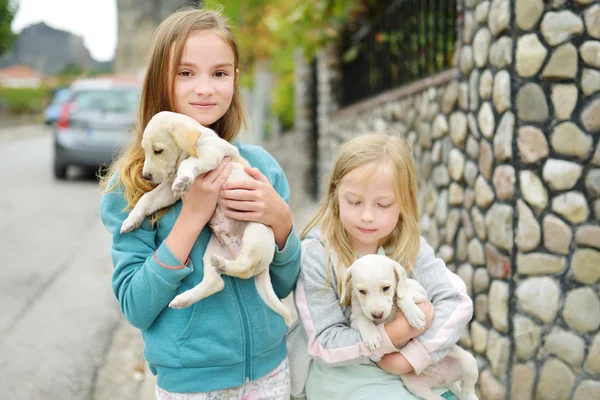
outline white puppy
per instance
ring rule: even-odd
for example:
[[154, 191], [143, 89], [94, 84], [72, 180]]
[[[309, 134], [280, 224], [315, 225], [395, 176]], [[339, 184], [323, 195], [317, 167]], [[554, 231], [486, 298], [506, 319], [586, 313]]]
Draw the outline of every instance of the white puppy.
[[[416, 328], [423, 329], [425, 325], [425, 315], [415, 304], [427, 300], [427, 292], [415, 279], [407, 279], [406, 273], [400, 264], [383, 255], [367, 255], [356, 260], [344, 273], [341, 303], [346, 305], [351, 292], [352, 302], [351, 326], [360, 331], [364, 342], [372, 349], [379, 348], [381, 339], [375, 324], [391, 321], [398, 307], [403, 311], [410, 325]], [[444, 400], [441, 396], [432, 391], [432, 389], [445, 386], [460, 400], [477, 400], [474, 387], [478, 377], [477, 363], [472, 355], [455, 344], [447, 356], [438, 363], [430, 365], [419, 376], [412, 372], [400, 376], [407, 388], [414, 394], [426, 400]]]
[[[217, 167], [224, 157], [229, 156], [233, 165], [228, 180], [253, 179], [244, 172], [244, 167], [249, 165], [235, 146], [220, 137], [211, 129], [203, 126], [193, 119], [181, 114], [169, 112], [160, 112], [150, 120], [143, 134], [142, 145], [145, 155], [142, 177], [159, 186], [141, 197], [122, 225], [121, 233], [129, 232], [140, 226], [144, 218], [160, 209], [176, 202], [184, 192], [188, 190], [196, 177]], [[258, 292], [267, 305], [276, 312], [283, 316], [289, 325], [292, 316], [275, 293], [270, 280], [269, 267], [275, 253], [275, 242], [272, 228], [260, 223], [234, 220], [225, 216], [225, 208], [218, 204], [209, 223], [213, 233], [207, 247], [203, 258], [204, 270], [203, 280], [195, 287], [175, 297], [168, 306], [175, 308], [184, 308], [223, 289], [225, 285], [220, 273], [245, 279], [255, 276], [256, 287]]]

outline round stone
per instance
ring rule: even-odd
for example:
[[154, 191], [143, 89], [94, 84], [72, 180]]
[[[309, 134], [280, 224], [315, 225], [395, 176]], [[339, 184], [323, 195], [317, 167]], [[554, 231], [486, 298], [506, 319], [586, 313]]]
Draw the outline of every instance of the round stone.
[[514, 211], [509, 205], [495, 203], [487, 213], [485, 222], [489, 241], [498, 247], [509, 252], [512, 251], [513, 241], [513, 227], [512, 223]]
[[600, 252], [592, 249], [577, 249], [575, 252], [571, 260], [570, 272], [575, 280], [581, 283], [589, 285], [594, 285], [600, 278]]
[[555, 319], [558, 310], [561, 291], [559, 285], [552, 279], [548, 277], [532, 277], [525, 280], [519, 284], [516, 291], [518, 308], [523, 311], [539, 319], [545, 324], [549, 324]]
[[561, 215], [569, 221], [574, 224], [585, 222], [587, 220], [589, 213], [588, 205], [585, 196], [580, 192], [572, 191], [556, 196], [552, 201], [552, 210]]
[[[492, 73], [488, 68], [481, 74], [479, 84], [480, 84], [479, 93], [480, 97], [484, 100], [489, 100], [492, 93], [493, 77]], [[593, 70], [589, 70], [592, 71], [596, 72]]]
[[580, 47], [579, 51], [582, 59], [588, 65], [596, 68], [600, 68], [600, 41], [587, 41]]
[[582, 381], [575, 391], [573, 398], [573, 400], [585, 400], [592, 399], [596, 398], [596, 399], [600, 398], [600, 381], [595, 381], [587, 379]]
[[578, 126], [571, 122], [563, 122], [556, 126], [553, 131], [550, 140], [553, 148], [557, 153], [568, 156], [573, 156], [582, 159], [587, 158], [591, 150], [592, 142], [592, 138], [584, 133]]
[[499, 200], [508, 200], [512, 198], [514, 194], [515, 182], [516, 180], [515, 175], [515, 171], [513, 167], [509, 165], [501, 165], [496, 168], [494, 172], [493, 181], [494, 189]]
[[498, 113], [502, 113], [508, 109], [511, 105], [511, 99], [510, 76], [506, 69], [498, 72], [494, 78], [493, 95], [493, 102], [496, 109]]
[[518, 129], [518, 137], [517, 144], [522, 160], [526, 163], [535, 163], [541, 159], [545, 158], [548, 154], [549, 150], [547, 141], [542, 131], [536, 127], [530, 126], [524, 126]]
[[572, 44], [568, 43], [563, 45], [554, 50], [548, 63], [542, 73], [542, 78], [556, 78], [571, 79], [576, 77], [578, 68], [577, 64], [578, 60], [577, 53], [577, 49]]
[[485, 178], [489, 180], [491, 178], [493, 161], [493, 157], [492, 148], [489, 143], [485, 140], [481, 140], [480, 145], [480, 153], [478, 165], [479, 165], [479, 169], [481, 173]]
[[514, 341], [516, 349], [517, 358], [521, 360], [528, 360], [534, 355], [541, 343], [541, 328], [530, 319], [522, 315], [516, 315], [513, 320], [514, 332]]
[[533, 275], [556, 274], [564, 271], [565, 267], [565, 260], [563, 257], [559, 257], [543, 253], [531, 253], [525, 254], [519, 253], [517, 256], [517, 273], [525, 275]]
[[491, 35], [488, 29], [482, 27], [475, 35], [473, 40], [474, 56], [475, 65], [480, 68], [484, 67], [487, 63], [491, 40]]
[[573, 235], [571, 228], [568, 225], [558, 218], [548, 213], [543, 219], [544, 243], [545, 247], [552, 252], [559, 254], [568, 254]]
[[574, 186], [581, 176], [583, 168], [580, 164], [568, 161], [556, 159], [550, 159], [546, 161], [543, 170], [543, 178], [548, 184], [551, 189], [556, 190], [569, 190]]
[[581, 245], [594, 247], [600, 250], [600, 226], [590, 225], [586, 225], [578, 228], [575, 236], [575, 240], [577, 244]]
[[490, 4], [489, 1], [483, 1], [485, 2], [480, 2], [477, 6], [475, 10], [474, 16], [477, 23], [481, 25], [486, 23], [488, 17], [489, 9]]
[[516, 57], [516, 70], [520, 77], [531, 77], [537, 74], [545, 60], [548, 52], [545, 46], [539, 41], [537, 34], [533, 33], [522, 36], [517, 42]]
[[519, 28], [525, 31], [532, 29], [535, 25], [539, 19], [544, 9], [544, 5], [542, 0], [516, 0], [515, 9], [516, 23]]
[[518, 220], [516, 243], [518, 248], [522, 251], [530, 251], [537, 247], [540, 243], [541, 233], [540, 227], [536, 217], [523, 200], [517, 200]]
[[[600, 131], [600, 99], [596, 99], [586, 106], [584, 110], [581, 115], [582, 123], [588, 132], [593, 133]], [[600, 53], [600, 47], [599, 50]]]
[[577, 86], [564, 84], [553, 85], [551, 97], [554, 108], [554, 113], [557, 118], [563, 120], [569, 120], [576, 105], [578, 97], [578, 91]]
[[584, 15], [584, 19], [585, 25], [590, 36], [595, 38], [600, 39], [600, 4], [595, 4], [585, 10]]
[[512, 54], [513, 42], [511, 38], [506, 36], [502, 36], [493, 43], [490, 48], [489, 61], [492, 66], [501, 69], [506, 67], [510, 67], [512, 63]]
[[478, 122], [481, 133], [486, 137], [490, 139], [493, 135], [495, 126], [495, 121], [493, 112], [491, 106], [489, 102], [484, 102], [481, 106], [478, 115]]
[[459, 148], [463, 148], [466, 139], [467, 133], [467, 119], [464, 113], [460, 112], [454, 112], [450, 117], [450, 135], [453, 141]]
[[527, 202], [527, 203], [533, 207], [537, 213], [546, 207], [548, 200], [547, 192], [540, 179], [534, 172], [528, 170], [520, 171], [520, 186], [523, 197]]
[[595, 374], [600, 374], [600, 334], [595, 334], [592, 344], [589, 350], [588, 357], [585, 363], [585, 369]]
[[508, 111], [504, 113], [496, 130], [496, 133], [493, 140], [494, 146], [494, 154], [497, 161], [508, 161], [512, 159], [512, 141], [515, 122], [515, 118], [513, 112]]
[[509, 0], [492, 0], [489, 10], [488, 19], [488, 25], [493, 35], [497, 37], [509, 27], [510, 19], [510, 4]]
[[581, 88], [585, 96], [589, 96], [599, 91], [600, 91], [600, 71], [593, 69], [585, 68], [582, 73], [581, 84]]
[[591, 287], [582, 287], [571, 291], [566, 295], [565, 304], [562, 313], [565, 320], [569, 326], [582, 333], [597, 331], [600, 326], [600, 301]]
[[481, 174], [477, 179], [475, 185], [475, 201], [478, 207], [482, 208], [486, 208], [493, 202], [494, 198], [494, 193], [489, 185], [485, 179]]
[[541, 31], [547, 43], [552, 46], [558, 45], [566, 41], [572, 37], [581, 34], [583, 31], [583, 22], [579, 16], [568, 10], [556, 12], [547, 12], [542, 19], [541, 27]]
[[544, 350], [546, 354], [555, 355], [573, 367], [581, 367], [584, 358], [585, 344], [584, 340], [580, 337], [568, 331], [556, 327], [545, 337], [544, 344]]
[[489, 316], [494, 328], [501, 332], [508, 332], [508, 311], [509, 291], [509, 287], [507, 283], [499, 280], [494, 280], [491, 285], [489, 295]]
[[490, 279], [488, 272], [485, 268], [477, 268], [474, 273], [473, 278], [473, 286], [475, 294], [483, 293], [487, 291], [489, 287]]
[[536, 393], [538, 399], [569, 400], [571, 391], [575, 384], [575, 376], [571, 370], [566, 364], [559, 360], [554, 358], [551, 358], [547, 360], [542, 368], [537, 386]]
[[464, 46], [461, 51], [460, 60], [459, 66], [462, 73], [466, 76], [470, 74], [474, 66], [473, 55], [473, 50], [471, 46]]
[[545, 94], [537, 84], [533, 83], [527, 83], [519, 89], [517, 96], [517, 109], [519, 118], [524, 121], [539, 122], [543, 122], [547, 120], [549, 116], [547, 103]]

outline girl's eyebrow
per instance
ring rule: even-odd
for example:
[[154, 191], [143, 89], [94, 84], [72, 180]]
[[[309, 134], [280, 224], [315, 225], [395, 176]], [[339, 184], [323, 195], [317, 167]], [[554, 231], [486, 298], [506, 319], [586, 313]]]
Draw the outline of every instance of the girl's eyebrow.
[[[233, 66], [233, 64], [229, 62], [223, 62], [225, 63], [220, 63], [215, 65], [210, 68], [214, 69], [223, 68], [229, 67], [232, 68]], [[196, 64], [189, 62], [188, 62], [183, 61], [179, 63], [179, 66], [190, 67], [196, 67]]]

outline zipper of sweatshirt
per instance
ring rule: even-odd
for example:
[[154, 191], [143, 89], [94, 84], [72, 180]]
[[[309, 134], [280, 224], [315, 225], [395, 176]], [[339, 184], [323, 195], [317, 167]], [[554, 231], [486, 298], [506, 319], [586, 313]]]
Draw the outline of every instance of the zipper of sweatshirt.
[[252, 373], [250, 353], [250, 348], [251, 336], [249, 328], [249, 324], [248, 315], [246, 309], [242, 300], [240, 290], [237, 283], [235, 279], [228, 277], [232, 283], [237, 300], [240, 307], [241, 311], [243, 334], [244, 348], [246, 357], [245, 357], [244, 380], [245, 383], [249, 382]]

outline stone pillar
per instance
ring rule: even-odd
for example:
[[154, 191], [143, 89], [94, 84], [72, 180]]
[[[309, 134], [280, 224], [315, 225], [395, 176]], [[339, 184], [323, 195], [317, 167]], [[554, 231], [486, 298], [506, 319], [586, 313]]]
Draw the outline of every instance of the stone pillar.
[[478, 171], [474, 186], [476, 203], [470, 211], [479, 236], [468, 243], [469, 254], [480, 254], [483, 245], [486, 265], [461, 273], [473, 290], [475, 317], [465, 341], [471, 343], [480, 363], [480, 392], [486, 399], [600, 399], [600, 308], [597, 285], [600, 277], [600, 149], [599, 145], [600, 119], [600, 5], [594, 0], [493, 0], [487, 1], [465, 0], [463, 42], [459, 63], [462, 74], [469, 79], [460, 86], [468, 95], [468, 103], [460, 107], [467, 113], [468, 127], [467, 148], [478, 149], [467, 163], [476, 163]]

